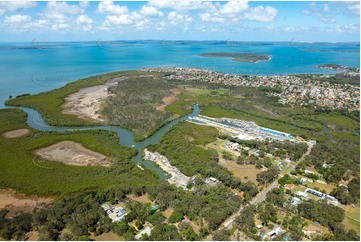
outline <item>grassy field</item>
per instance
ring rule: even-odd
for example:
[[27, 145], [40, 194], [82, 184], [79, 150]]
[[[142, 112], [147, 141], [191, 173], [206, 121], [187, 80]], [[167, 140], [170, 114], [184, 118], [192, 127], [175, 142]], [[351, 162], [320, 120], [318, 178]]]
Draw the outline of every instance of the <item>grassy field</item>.
[[[222, 158], [218, 164], [226, 168], [233, 173], [233, 176], [240, 178], [243, 182], [247, 182], [248, 180], [252, 182], [257, 185], [258, 183], [256, 179], [258, 174], [262, 172], [260, 169], [255, 168], [255, 165], [239, 165], [234, 161], [226, 161], [223, 159]], [[247, 180], [246, 178], [247, 176]]]
[[[9, 139], [0, 135], [0, 149], [2, 152], [1, 156], [0, 169], [2, 172], [0, 179], [0, 188], [11, 188], [26, 194], [49, 195], [63, 195], [89, 189], [119, 187], [121, 186], [130, 188], [138, 185], [147, 186], [158, 183], [158, 179], [147, 170], [142, 171], [129, 159], [136, 154], [136, 150], [125, 147], [119, 146], [117, 134], [105, 131], [97, 131], [75, 132], [59, 134], [51, 132], [39, 132], [33, 131], [25, 137]], [[45, 147], [63, 140], [71, 140], [80, 143], [85, 147], [113, 158], [117, 161], [110, 167], [90, 167], [69, 166], [61, 163], [44, 160], [37, 156], [33, 155], [34, 150]], [[2, 109], [0, 112], [0, 134], [6, 131], [18, 128], [28, 128], [25, 123], [25, 119], [26, 115], [21, 111], [14, 109]]]
[[[235, 160], [227, 160], [222, 157], [222, 151], [226, 150], [221, 146], [226, 143], [225, 142], [224, 140], [218, 140], [216, 141], [211, 143], [206, 146], [207, 148], [211, 148], [216, 149], [219, 155], [219, 160], [218, 164], [223, 167], [227, 169], [232, 173], [234, 177], [238, 177], [239, 178], [244, 182], [250, 181], [257, 185], [258, 183], [256, 179], [258, 173], [262, 172], [261, 171], [260, 169], [255, 168], [255, 165], [241, 165], [237, 164]], [[235, 154], [238, 153], [230, 150], [228, 150], [227, 151], [233, 153], [231, 154]], [[238, 156], [234, 155], [234, 159]], [[244, 178], [247, 177], [247, 179]]]
[[346, 206], [345, 211], [345, 218], [342, 223], [344, 224], [347, 229], [353, 229], [358, 233], [356, 234], [360, 235], [360, 204], [358, 204], [354, 207], [353, 207], [350, 205]]
[[320, 191], [325, 190], [327, 193], [328, 195], [335, 187], [335, 186], [328, 184], [324, 184], [316, 182], [306, 182], [307, 186], [310, 188], [318, 188]]

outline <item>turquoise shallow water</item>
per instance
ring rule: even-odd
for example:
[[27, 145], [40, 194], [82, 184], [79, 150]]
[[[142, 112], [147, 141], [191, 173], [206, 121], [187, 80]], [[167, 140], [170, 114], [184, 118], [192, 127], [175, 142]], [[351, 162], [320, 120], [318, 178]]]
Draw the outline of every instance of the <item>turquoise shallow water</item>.
[[[37, 93], [57, 88], [77, 79], [89, 76], [113, 71], [165, 66], [190, 67], [207, 69], [227, 73], [265, 75], [272, 75], [306, 73], [333, 73], [327, 70], [315, 69], [315, 65], [332, 63], [346, 66], [359, 67], [359, 44], [326, 44], [298, 45], [287, 43], [231, 43], [227, 42], [205, 43], [201, 42], [183, 43], [146, 41], [142, 42], [121, 43], [117, 42], [86, 43], [0, 43], [0, 108], [4, 107], [4, 102], [10, 95], [14, 96], [25, 93]], [[152, 162], [142, 160], [141, 153], [146, 146], [157, 143], [162, 135], [175, 124], [199, 113], [199, 107], [195, 104], [192, 114], [177, 119], [167, 124], [143, 142], [134, 142], [132, 133], [128, 130], [111, 126], [104, 126], [81, 128], [83, 130], [98, 128], [116, 132], [120, 137], [119, 143], [124, 146], [137, 148], [139, 154], [132, 160], [156, 172], [161, 180], [167, 178], [163, 171]], [[198, 56], [203, 52], [232, 52], [263, 53], [269, 55], [273, 58], [269, 61], [256, 63], [242, 63], [223, 58], [210, 58]], [[74, 127], [52, 127], [46, 124], [39, 113], [31, 109], [22, 108], [28, 115], [28, 125], [39, 130], [49, 130], [59, 132], [65, 132], [70, 130], [79, 129]]]
[[[42, 43], [38, 42], [28, 43], [0, 43], [0, 108], [4, 107], [3, 103], [10, 95], [14, 96], [25, 93], [37, 93], [60, 87], [69, 82], [84, 77], [113, 71], [165, 66], [172, 66], [200, 68], [228, 73], [264, 75], [272, 75], [306, 73], [333, 73], [327, 70], [315, 69], [315, 65], [331, 63], [355, 67], [360, 67], [359, 43], [333, 44], [326, 43], [318, 44], [279, 42], [275, 43], [255, 42], [188, 42], [154, 41], [111, 42], [101, 41], [82, 43]], [[246, 63], [236, 62], [226, 58], [212, 58], [198, 56], [202, 53], [219, 51], [230, 52], [263, 53], [272, 56], [270, 61], [255, 63]]]

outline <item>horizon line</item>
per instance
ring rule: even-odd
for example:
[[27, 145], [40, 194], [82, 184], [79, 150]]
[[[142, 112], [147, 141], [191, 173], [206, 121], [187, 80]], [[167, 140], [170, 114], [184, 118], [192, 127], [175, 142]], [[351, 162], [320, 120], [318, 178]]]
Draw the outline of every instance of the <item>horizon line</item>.
[[329, 43], [333, 44], [342, 43], [360, 43], [360, 40], [346, 41], [316, 41], [318, 40], [310, 41], [294, 41], [293, 39], [289, 40], [232, 40], [228, 39], [224, 40], [208, 40], [206, 39], [202, 40], [180, 39], [104, 39], [84, 40], [37, 40], [37, 38], [32, 39], [34, 40], [26, 41], [19, 41], [15, 40], [3, 41], [0, 40], [0, 43], [20, 43], [47, 42], [71, 42], [75, 43], [80, 42], [100, 42], [104, 41], [104, 42], [127, 41], [148, 41], [169, 42], [173, 42], [177, 41], [184, 42], [251, 42], [258, 43], [256, 42], [280, 43], [290, 42], [299, 43]]

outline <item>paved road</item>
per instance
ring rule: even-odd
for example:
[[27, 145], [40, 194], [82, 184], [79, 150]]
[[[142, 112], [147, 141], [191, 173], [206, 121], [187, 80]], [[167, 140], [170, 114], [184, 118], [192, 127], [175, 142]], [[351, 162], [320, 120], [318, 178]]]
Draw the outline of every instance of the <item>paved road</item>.
[[[225, 228], [230, 229], [236, 217], [240, 215], [244, 208], [244, 206], [241, 206], [240, 210], [234, 213], [226, 220], [220, 225], [218, 229], [214, 231], [211, 235], [210, 235], [204, 240], [208, 241], [212, 240], [213, 235], [218, 232], [223, 228]], [[253, 205], [257, 205], [260, 203], [265, 199], [268, 192], [272, 190], [278, 186], [278, 179], [277, 179], [273, 182], [255, 197], [254, 196], [253, 200], [249, 203]], [[305, 157], [309, 155], [312, 149], [316, 142], [314, 141], [310, 141], [306, 144], [308, 144], [308, 148], [306, 152], [303, 155], [291, 168], [286, 174], [289, 174], [296, 168], [297, 164], [305, 159]], [[245, 236], [245, 238], [249, 239]]]

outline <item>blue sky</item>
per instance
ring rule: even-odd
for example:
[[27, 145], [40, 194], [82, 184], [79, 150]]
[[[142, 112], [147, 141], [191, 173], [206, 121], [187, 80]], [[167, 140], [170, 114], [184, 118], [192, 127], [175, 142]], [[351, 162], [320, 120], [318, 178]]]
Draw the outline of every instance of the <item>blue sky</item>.
[[307, 2], [284, 1], [280, 2], [266, 1], [223, 1], [219, 2], [193, 1], [169, 1], [160, 0], [156, 1], [96, 1], [84, 2], [76, 1], [42, 2], [20, 1], [0, 1], [0, 41], [30, 41], [34, 39], [48, 41], [115, 40], [145, 39], [172, 40], [220, 40], [253, 41], [319, 41], [337, 42], [348, 41], [359, 42], [360, 30], [360, 5], [358, 1], [342, 2], [329, 2], [325, 1]]

